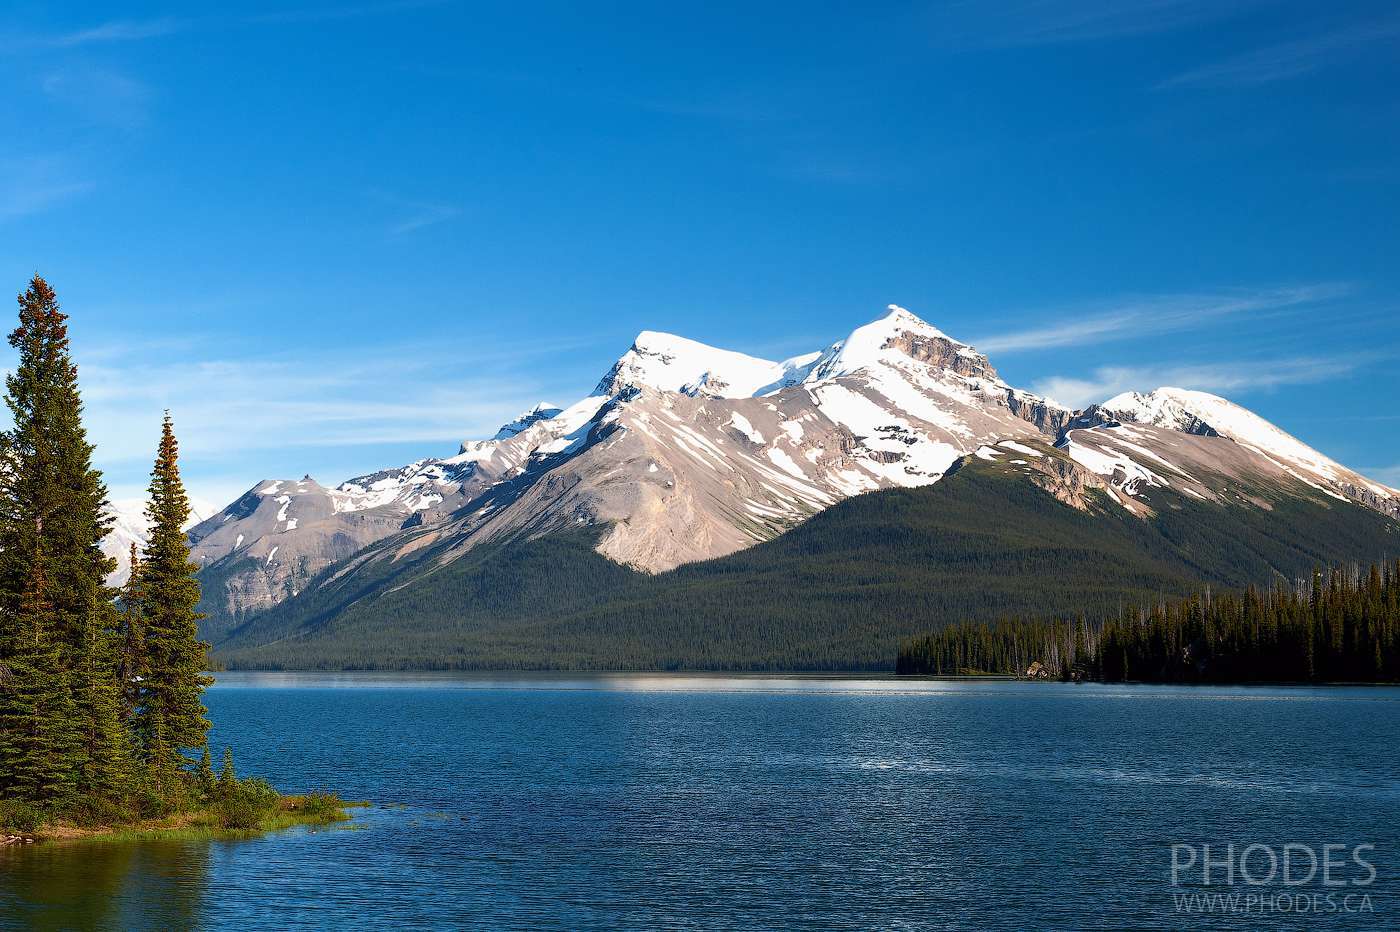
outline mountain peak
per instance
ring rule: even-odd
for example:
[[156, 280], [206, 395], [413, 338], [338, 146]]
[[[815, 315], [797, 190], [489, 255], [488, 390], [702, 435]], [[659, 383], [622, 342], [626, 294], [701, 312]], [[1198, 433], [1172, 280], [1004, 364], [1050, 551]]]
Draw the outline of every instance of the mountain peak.
[[845, 339], [835, 344], [812, 366], [808, 380], [831, 378], [910, 359], [969, 377], [1000, 379], [987, 359], [968, 345], [949, 336], [902, 306], [890, 303], [885, 311], [868, 323], [857, 328]]
[[599, 383], [594, 395], [613, 395], [625, 389], [647, 387], [665, 391], [726, 397], [747, 397], [781, 377], [784, 370], [780, 363], [710, 346], [684, 337], [657, 331], [641, 331], [631, 346]]
[[1358, 490], [1393, 503], [1395, 491], [1365, 479], [1254, 413], [1222, 397], [1202, 391], [1164, 386], [1147, 393], [1125, 392], [1097, 406], [1119, 420], [1151, 424], [1191, 433], [1224, 437], [1259, 452], [1298, 475], [1297, 470], [1336, 485], [1340, 484], [1354, 494]]
[[500, 427], [492, 439], [497, 441], [508, 439], [522, 432], [534, 424], [557, 416], [563, 409], [548, 402], [541, 401], [533, 407]]

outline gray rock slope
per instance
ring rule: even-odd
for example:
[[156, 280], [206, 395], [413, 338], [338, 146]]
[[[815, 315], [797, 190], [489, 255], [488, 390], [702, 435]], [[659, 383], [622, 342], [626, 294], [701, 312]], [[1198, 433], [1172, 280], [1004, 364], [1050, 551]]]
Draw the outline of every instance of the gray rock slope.
[[1070, 504], [1082, 504], [1084, 489], [1101, 489], [1130, 512], [1145, 516], [1151, 511], [1137, 496], [1145, 488], [1162, 485], [1204, 500], [1246, 499], [1259, 482], [1301, 483], [1400, 517], [1400, 494], [1339, 465], [1251, 413], [1216, 396], [1170, 388], [1123, 396], [1078, 412], [1005, 383], [985, 356], [898, 307], [893, 307], [827, 349], [775, 363], [665, 334], [644, 331], [587, 398], [562, 409], [543, 403], [505, 426], [490, 440], [465, 442], [455, 457], [420, 461], [325, 488], [312, 480], [266, 480], [191, 531], [195, 559], [203, 565], [209, 607], [235, 618], [293, 596], [332, 563], [339, 578], [374, 560], [397, 560], [428, 545], [446, 562], [484, 542], [584, 525], [601, 525], [598, 551], [612, 559], [652, 573], [730, 553], [770, 538], [841, 499], [875, 489], [932, 484], [966, 455], [1007, 463]]

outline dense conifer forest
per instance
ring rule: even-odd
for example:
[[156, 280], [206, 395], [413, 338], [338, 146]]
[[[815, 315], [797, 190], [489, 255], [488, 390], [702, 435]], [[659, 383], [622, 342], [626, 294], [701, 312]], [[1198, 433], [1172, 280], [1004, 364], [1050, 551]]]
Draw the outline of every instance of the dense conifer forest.
[[1309, 582], [1220, 594], [1204, 588], [1186, 599], [1160, 600], [1099, 622], [1007, 619], [992, 623], [959, 623], [901, 644], [896, 669], [901, 674], [978, 674], [1037, 675], [1062, 679], [1175, 683], [1305, 682], [1400, 682], [1400, 561], [1386, 565], [1313, 572]]
[[177, 442], [167, 413], [148, 487], [149, 543], [133, 560], [131, 579], [119, 595], [104, 583], [114, 564], [99, 548], [108, 528], [105, 487], [84, 430], [77, 369], [70, 356], [67, 318], [49, 284], [37, 275], [19, 298], [19, 322], [8, 341], [19, 353], [4, 393], [14, 423], [0, 437], [0, 828], [27, 833], [58, 822], [74, 826], [115, 826], [196, 811], [222, 827], [252, 828], [280, 803], [277, 794], [260, 781], [238, 779], [226, 754], [222, 776], [215, 777], [206, 740], [210, 724], [200, 698], [207, 684], [207, 645], [197, 638], [199, 587], [183, 530], [190, 507], [180, 475]]

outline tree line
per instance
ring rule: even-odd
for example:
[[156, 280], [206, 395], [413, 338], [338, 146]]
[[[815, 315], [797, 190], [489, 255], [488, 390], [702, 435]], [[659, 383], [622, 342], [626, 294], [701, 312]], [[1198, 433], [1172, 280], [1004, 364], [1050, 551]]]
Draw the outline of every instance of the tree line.
[[133, 547], [131, 577], [120, 594], [105, 584], [115, 564], [100, 548], [110, 526], [102, 474], [92, 466], [93, 445], [86, 438], [77, 369], [71, 358], [67, 322], [51, 286], [37, 274], [19, 299], [19, 321], [8, 340], [19, 356], [4, 388], [13, 425], [0, 436], [0, 807], [0, 822], [19, 823], [53, 819], [109, 824], [165, 815], [192, 805], [216, 788], [205, 738], [210, 724], [200, 696], [210, 681], [205, 673], [207, 645], [197, 638], [199, 587], [183, 530], [190, 508], [178, 466], [178, 447], [168, 412], [165, 417], [148, 491], [149, 540], [142, 552]]
[[1064, 679], [1185, 683], [1276, 682], [1392, 682], [1400, 680], [1400, 560], [1390, 564], [1314, 571], [1308, 581], [1266, 590], [1250, 587], [1240, 593], [1212, 594], [1209, 587], [1187, 598], [1160, 601], [1099, 623], [1085, 621], [1007, 619], [992, 623], [960, 623], [901, 643], [895, 669], [902, 674], [971, 674], [1042, 675]]

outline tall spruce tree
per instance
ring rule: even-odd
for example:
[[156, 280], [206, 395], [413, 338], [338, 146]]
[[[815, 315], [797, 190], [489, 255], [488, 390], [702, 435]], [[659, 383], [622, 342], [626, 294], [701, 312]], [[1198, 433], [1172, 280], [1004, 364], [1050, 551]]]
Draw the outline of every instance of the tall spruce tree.
[[[146, 514], [149, 524], [149, 538], [139, 565], [140, 618], [144, 631], [144, 666], [138, 715], [139, 730], [150, 748], [159, 743], [172, 752], [204, 748], [209, 726], [201, 700], [202, 690], [212, 681], [205, 673], [208, 645], [197, 638], [199, 585], [194, 575], [199, 566], [191, 562], [184, 527], [191, 510], [178, 468], [178, 446], [167, 411], [150, 484]], [[156, 721], [164, 734], [156, 735]]]
[[[85, 436], [76, 367], [71, 360], [66, 321], [52, 288], [37, 274], [19, 299], [19, 326], [8, 336], [19, 357], [6, 382], [5, 400], [14, 423], [0, 438], [0, 626], [0, 663], [5, 666], [10, 689], [22, 694], [66, 689], [73, 707], [69, 720], [51, 722], [56, 735], [71, 729], [80, 736], [77, 756], [62, 756], [69, 773], [51, 775], [55, 786], [81, 783], [93, 788], [111, 783], [105, 771], [119, 758], [106, 704], [115, 673], [109, 667], [116, 616], [104, 579], [114, 566], [99, 548], [110, 522], [104, 513], [106, 490], [91, 462], [93, 448]], [[37, 613], [43, 618], [36, 629], [30, 618]], [[36, 687], [28, 678], [45, 681]]]
[[145, 636], [140, 579], [140, 558], [137, 545], [133, 542], [129, 550], [129, 576], [121, 595], [121, 607], [119, 627], [120, 649], [117, 677], [122, 694], [124, 714], [128, 722], [134, 723], [141, 698], [141, 685], [149, 671], [146, 656]]
[[59, 674], [59, 645], [48, 623], [50, 608], [47, 602], [43, 560], [36, 547], [30, 558], [28, 579], [10, 623], [9, 654], [0, 675], [0, 791], [4, 796], [43, 806], [61, 806], [70, 801], [76, 790], [80, 736], [77, 732], [73, 702], [67, 677]]

